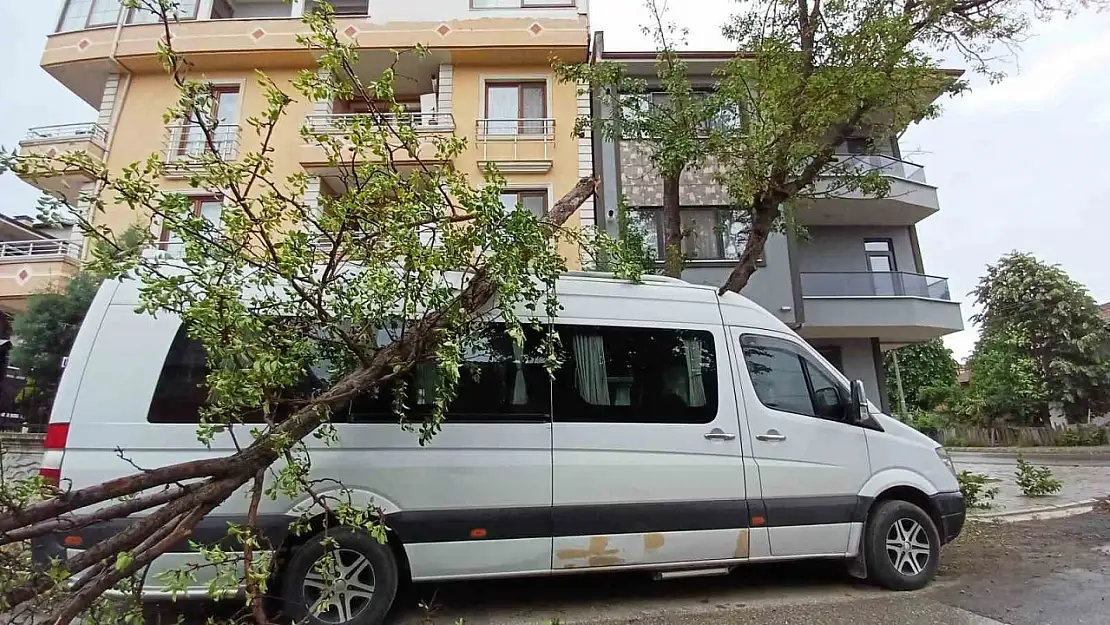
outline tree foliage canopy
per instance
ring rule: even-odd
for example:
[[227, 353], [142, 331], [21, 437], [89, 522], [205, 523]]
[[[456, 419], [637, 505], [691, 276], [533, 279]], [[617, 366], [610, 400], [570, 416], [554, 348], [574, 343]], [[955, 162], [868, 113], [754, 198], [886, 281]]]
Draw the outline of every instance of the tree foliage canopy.
[[770, 232], [793, 225], [792, 215], [810, 199], [852, 191], [881, 196], [889, 192], [889, 183], [881, 170], [857, 158], [838, 158], [836, 151], [848, 138], [870, 139], [871, 153], [912, 124], [939, 115], [938, 96], [959, 94], [968, 87], [965, 80], [942, 69], [942, 56], [949, 65], [957, 58], [994, 78], [1001, 77], [991, 55], [1022, 40], [1034, 22], [1069, 13], [1087, 2], [1066, 0], [753, 0], [742, 1], [722, 31], [734, 45], [735, 57], [715, 72], [710, 96], [698, 95], [677, 50], [673, 27], [661, 17], [656, 0], [645, 0], [655, 19], [649, 30], [655, 35], [658, 51], [656, 74], [650, 85], [668, 94], [662, 104], [638, 105], [649, 82], [631, 77], [622, 66], [606, 63], [560, 68], [563, 78], [605, 89], [604, 99], [616, 116], [582, 121], [607, 135], [645, 142], [664, 182], [665, 243], [669, 256], [679, 243], [677, 179], [673, 173], [714, 160], [719, 179], [737, 207], [750, 213], [751, 224], [743, 251], [722, 290], [740, 291], [757, 268]]
[[953, 390], [957, 386], [958, 366], [952, 355], [952, 351], [945, 346], [942, 340], [935, 339], [930, 341], [908, 345], [886, 352], [884, 359], [888, 396], [894, 401], [898, 396], [897, 377], [893, 360], [896, 354], [907, 409], [913, 411], [930, 411], [950, 398]]
[[[306, 436], [336, 443], [332, 414], [357, 398], [390, 388], [399, 399], [418, 365], [434, 368], [430, 410], [414, 413], [402, 398], [392, 408], [422, 444], [437, 432], [459, 381], [464, 351], [480, 344], [488, 321], [497, 318], [519, 345], [525, 326], [557, 316], [556, 280], [568, 267], [557, 243], [569, 240], [589, 254], [605, 252], [615, 272], [635, 278], [636, 267], [621, 264], [626, 256], [614, 242], [562, 227], [596, 188], [596, 180], [584, 179], [540, 218], [525, 210], [506, 211], [499, 198], [505, 182], [494, 172], [484, 180], [471, 180], [457, 168], [445, 166], [465, 150], [462, 137], [419, 135], [395, 98], [396, 64], [404, 55], [427, 55], [423, 46], [395, 53], [394, 63], [372, 78], [360, 71], [357, 43], [341, 41], [327, 3], [303, 16], [308, 32], [298, 40], [313, 52], [319, 66], [300, 72], [288, 92], [261, 71], [256, 78], [264, 109], [245, 120], [243, 146], [258, 145], [228, 159], [217, 143], [216, 92], [173, 46], [173, 0], [129, 0], [159, 14], [165, 36], [159, 54], [178, 95], [164, 119], [188, 124], [203, 140], [205, 149], [176, 156], [171, 166], [187, 173], [188, 185], [224, 199], [218, 220], [196, 214], [188, 197], [161, 185], [170, 164], [159, 154], [115, 172], [83, 152], [32, 156], [0, 155], [0, 166], [34, 178], [81, 170], [99, 186], [72, 209], [87, 239], [98, 242], [87, 265], [91, 271], [138, 281], [140, 313], [177, 316], [208, 356], [207, 401], [197, 435], [203, 441], [238, 450], [231, 455], [160, 467], [135, 467], [132, 476], [66, 493], [39, 479], [4, 487], [0, 495], [0, 547], [70, 526], [145, 512], [124, 530], [43, 571], [31, 568], [22, 551], [0, 549], [0, 568], [17, 573], [0, 578], [0, 613], [52, 612], [53, 622], [66, 623], [81, 615], [110, 624], [124, 619], [118, 604], [99, 601], [106, 589], [132, 589], [152, 560], [188, 535], [197, 522], [242, 486], [259, 498], [312, 502], [292, 529], [304, 533], [323, 514], [338, 524], [385, 536], [374, 509], [352, 504], [344, 489], [311, 475]], [[275, 175], [275, 128], [305, 123], [288, 115], [295, 100], [360, 101], [370, 105], [368, 115], [340, 119], [329, 132], [303, 125], [301, 139], [323, 147], [337, 194], [308, 202], [309, 174]], [[250, 554], [267, 550], [250, 517], [246, 525], [229, 528], [233, 546], [200, 548], [217, 572], [216, 594], [245, 584], [255, 620], [265, 621], [261, 605], [271, 560]], [[96, 218], [106, 210], [133, 209], [149, 244], [159, 229], [174, 233], [174, 245], [163, 253], [121, 254], [122, 239]], [[196, 570], [174, 570], [158, 581], [176, 591], [187, 587]], [[559, 364], [558, 347], [550, 336], [544, 348], [551, 369]], [[83, 577], [72, 589], [60, 582], [79, 573]]]
[[970, 361], [972, 393], [988, 413], [1021, 415], [1037, 422], [1047, 415], [1049, 403], [1059, 403], [1071, 417], [1085, 417], [1088, 409], [1103, 413], [1110, 404], [1110, 329], [1100, 317], [1095, 302], [1083, 286], [1071, 278], [1059, 267], [1047, 264], [1026, 253], [1012, 252], [988, 267], [973, 293], [980, 310], [972, 319], [980, 328], [980, 339]]

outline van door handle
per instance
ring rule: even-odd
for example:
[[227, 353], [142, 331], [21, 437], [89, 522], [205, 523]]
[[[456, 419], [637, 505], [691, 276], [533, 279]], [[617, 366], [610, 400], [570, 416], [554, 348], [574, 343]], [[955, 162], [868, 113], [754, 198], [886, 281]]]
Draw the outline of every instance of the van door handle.
[[781, 434], [774, 430], [771, 430], [764, 434], [756, 435], [756, 439], [761, 441], [774, 442], [778, 442], [785, 441], [787, 437], [785, 435]]
[[715, 428], [703, 435], [706, 440], [733, 440], [736, 438], [736, 434], [728, 433], [725, 432], [719, 428]]

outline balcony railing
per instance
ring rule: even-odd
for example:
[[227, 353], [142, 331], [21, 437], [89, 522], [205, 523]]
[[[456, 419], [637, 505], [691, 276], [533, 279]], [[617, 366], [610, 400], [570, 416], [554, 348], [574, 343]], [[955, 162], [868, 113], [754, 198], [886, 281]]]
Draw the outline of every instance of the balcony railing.
[[79, 123], [71, 124], [47, 126], [31, 128], [22, 142], [24, 144], [30, 144], [88, 140], [104, 144], [107, 139], [107, 132], [105, 128], [95, 123]]
[[12, 241], [0, 242], [0, 263], [33, 260], [46, 260], [64, 258], [80, 259], [81, 245], [69, 240], [27, 240], [25, 241]]
[[801, 274], [802, 295], [808, 297], [918, 297], [951, 301], [951, 296], [947, 279], [908, 272], [807, 272]]
[[885, 176], [891, 176], [921, 183], [926, 183], [924, 167], [914, 163], [898, 159], [888, 155], [878, 154], [836, 154], [835, 159], [835, 165], [831, 165], [834, 175], [837, 169], [846, 168], [852, 168], [862, 172], [876, 171]]
[[166, 127], [163, 145], [163, 157], [167, 163], [186, 163], [208, 153], [216, 153], [224, 160], [233, 160], [237, 158], [239, 149], [240, 126], [229, 124], [219, 125], [212, 129], [211, 145], [203, 128], [194, 124], [174, 124]]
[[[551, 159], [551, 150], [554, 146], [555, 130], [555, 120], [551, 118], [522, 118], [518, 119], [478, 119], [476, 123], [476, 138], [483, 151], [483, 161], [500, 160], [528, 160], [539, 158], [546, 161]], [[502, 147], [511, 143], [511, 150]], [[542, 152], [535, 147], [542, 145]]]
[[405, 113], [400, 115], [391, 113], [379, 114], [362, 113], [348, 114], [311, 115], [306, 118], [306, 122], [311, 132], [321, 134], [341, 134], [359, 119], [375, 119], [395, 127], [405, 124], [409, 125], [418, 132], [450, 132], [454, 130], [454, 122], [453, 115], [449, 113], [422, 113]]

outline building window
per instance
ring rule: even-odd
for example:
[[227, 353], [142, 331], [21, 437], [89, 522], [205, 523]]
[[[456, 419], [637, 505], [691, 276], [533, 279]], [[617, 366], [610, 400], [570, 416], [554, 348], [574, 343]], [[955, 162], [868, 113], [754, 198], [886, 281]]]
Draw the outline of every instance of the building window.
[[865, 239], [864, 244], [868, 268], [871, 273], [871, 280], [874, 294], [878, 296], [890, 296], [904, 294], [901, 277], [897, 272], [897, 267], [891, 239]]
[[485, 135], [548, 135], [546, 82], [537, 82], [487, 82], [485, 86], [485, 117], [483, 130]]
[[799, 348], [788, 341], [771, 337], [746, 335], [741, 338], [742, 349], [754, 390], [761, 403], [774, 410], [842, 422], [845, 416], [842, 398], [847, 393], [835, 380]]
[[[681, 213], [681, 223], [683, 231], [682, 251], [687, 260], [736, 260], [743, 251], [747, 241], [750, 227], [750, 218], [746, 211], [734, 208], [706, 206], [702, 207], [683, 207]], [[652, 248], [656, 259], [665, 258], [663, 212], [661, 208], [636, 208], [629, 212], [631, 224]]]
[[[625, 120], [631, 120], [640, 119], [641, 115], [647, 115], [653, 108], [664, 109], [670, 109], [670, 96], [667, 92], [655, 91], [631, 96], [625, 95], [622, 99]], [[744, 122], [744, 115], [741, 105], [733, 103], [727, 108], [719, 111], [710, 119], [701, 124], [699, 136], [707, 138], [712, 130], [724, 131], [740, 129]], [[709, 98], [713, 93], [708, 90], [694, 90], [694, 98]], [[645, 138], [642, 136], [637, 137], [638, 133], [636, 129], [624, 129], [623, 134], [624, 138]]]
[[[212, 224], [218, 227], [220, 223], [223, 199], [215, 197], [194, 197], [190, 198], [192, 205], [192, 212], [195, 217], [202, 217]], [[159, 239], [159, 250], [182, 252], [183, 240], [163, 225], [161, 231]]]
[[193, 111], [187, 122], [176, 127], [177, 135], [174, 156], [195, 156], [211, 149], [203, 127], [211, 128], [213, 143], [217, 152], [224, 158], [229, 158], [233, 154], [238, 135], [238, 123], [241, 100], [240, 86], [236, 85], [211, 85], [211, 111]]
[[[177, 20], [195, 20], [197, 16], [199, 5], [199, 0], [177, 0], [177, 9], [171, 16]], [[126, 20], [128, 24], [148, 24], [160, 22], [160, 17], [156, 14], [144, 8], [137, 8], [129, 10]]]
[[[489, 324], [463, 345], [463, 363], [460, 369], [456, 395], [447, 408], [446, 422], [463, 421], [550, 421], [551, 403], [551, 381], [545, 366], [545, 352], [542, 331], [525, 325], [523, 345], [518, 346], [508, 334], [504, 324]], [[399, 420], [395, 410], [397, 389], [404, 388], [403, 404], [408, 407], [406, 416], [413, 420], [419, 420], [430, 413], [435, 399], [437, 384], [437, 370], [433, 363], [422, 363], [417, 365], [402, 384], [358, 397], [350, 405], [349, 420], [356, 423], [389, 422], [395, 423]], [[380, 344], [385, 345], [391, 341], [390, 334], [383, 330], [380, 334]], [[337, 415], [336, 421], [342, 420], [342, 415]]]
[[571, 422], [663, 423], [709, 423], [716, 417], [718, 404], [717, 367], [713, 336], [710, 332], [669, 329], [584, 326], [559, 326], [558, 331], [563, 351], [564, 364], [555, 372], [553, 383], [553, 413], [556, 421]]
[[814, 347], [817, 352], [836, 369], [842, 373], [844, 373], [842, 350], [840, 346], [832, 345], [834, 346], [828, 346]]
[[471, 0], [471, 9], [505, 9], [528, 8], [573, 8], [577, 5], [574, 0]]
[[546, 190], [540, 189], [534, 189], [530, 190], [504, 190], [500, 196], [502, 204], [507, 211], [521, 209], [526, 210], [538, 217], [542, 217], [547, 213], [548, 207], [548, 194]]
[[865, 239], [864, 245], [867, 258], [869, 272], [891, 272], [897, 270], [893, 248], [893, 244], [891, 239]]

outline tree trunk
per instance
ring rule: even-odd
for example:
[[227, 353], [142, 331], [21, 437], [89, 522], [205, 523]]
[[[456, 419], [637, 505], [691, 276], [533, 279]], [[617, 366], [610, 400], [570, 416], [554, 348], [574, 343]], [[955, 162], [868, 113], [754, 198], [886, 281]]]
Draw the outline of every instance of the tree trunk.
[[769, 199], [764, 199], [753, 206], [752, 226], [746, 243], [738, 263], [733, 269], [725, 283], [719, 289], [720, 296], [729, 291], [739, 293], [746, 285], [758, 267], [758, 260], [764, 255], [765, 245], [775, 221], [779, 213], [779, 203]]
[[666, 174], [663, 178], [663, 219], [664, 233], [665, 275], [676, 278], [681, 278], [684, 262], [682, 250], [682, 241], [683, 235], [681, 222], [680, 199], [680, 181], [681, 171], [674, 174]]

